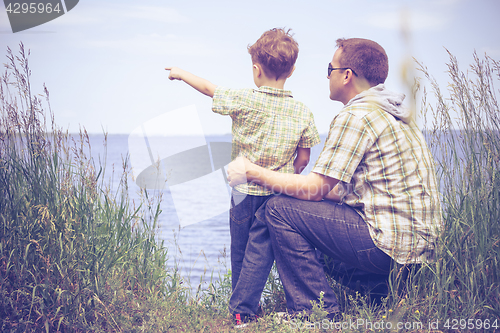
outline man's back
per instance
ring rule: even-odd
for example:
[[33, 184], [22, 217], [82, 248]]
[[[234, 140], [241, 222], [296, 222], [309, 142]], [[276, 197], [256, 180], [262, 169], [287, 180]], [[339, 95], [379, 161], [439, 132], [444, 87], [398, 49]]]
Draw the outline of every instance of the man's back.
[[[316, 171], [338, 179], [343, 191], [343, 202], [356, 209], [369, 226], [371, 235], [376, 245], [399, 263], [412, 262], [421, 262], [427, 255], [431, 255], [441, 220], [439, 197], [437, 189], [433, 159], [421, 132], [413, 121], [405, 122], [398, 118], [398, 106], [391, 102], [365, 98], [344, 108], [332, 122], [333, 127], [322, 154], [317, 163]], [[324, 170], [326, 165], [332, 171]]]

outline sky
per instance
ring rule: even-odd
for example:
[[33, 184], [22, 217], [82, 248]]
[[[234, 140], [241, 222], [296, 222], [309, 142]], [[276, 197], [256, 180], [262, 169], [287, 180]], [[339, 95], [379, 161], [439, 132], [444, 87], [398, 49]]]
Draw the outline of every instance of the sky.
[[[231, 119], [211, 112], [211, 100], [182, 82], [169, 80], [165, 66], [178, 66], [218, 85], [234, 88], [254, 87], [248, 45], [254, 43], [264, 31], [276, 27], [291, 28], [300, 49], [295, 71], [285, 85], [297, 99], [305, 103], [312, 110], [319, 133], [327, 133], [331, 120], [342, 109], [342, 103], [329, 100], [327, 67], [335, 51], [335, 39], [356, 37], [372, 39], [384, 47], [389, 57], [389, 77], [385, 83], [388, 89], [409, 94], [410, 90], [401, 77], [404, 64], [415, 67], [412, 57], [426, 66], [444, 91], [447, 83], [446, 64], [449, 60], [447, 50], [456, 57], [462, 70], [466, 71], [473, 58], [474, 50], [482, 57], [485, 53], [496, 60], [500, 60], [500, 19], [500, 0], [382, 0], [278, 1], [268, 0], [238, 1], [80, 0], [76, 7], [57, 19], [24, 31], [12, 33], [5, 7], [0, 3], [0, 62], [5, 64], [7, 47], [18, 53], [20, 41], [30, 52], [33, 91], [42, 93], [44, 82], [50, 93], [51, 108], [57, 124], [72, 133], [84, 128], [90, 133], [130, 134], [140, 125], [173, 110], [192, 105], [196, 107], [205, 135], [231, 133]], [[190, 134], [190, 127], [168, 126], [174, 132], [166, 134]]]

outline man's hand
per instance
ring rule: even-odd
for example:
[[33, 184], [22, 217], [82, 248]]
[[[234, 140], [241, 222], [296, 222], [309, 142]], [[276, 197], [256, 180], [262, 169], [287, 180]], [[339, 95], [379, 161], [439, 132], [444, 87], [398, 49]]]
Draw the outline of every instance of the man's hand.
[[[253, 163], [244, 157], [238, 157], [228, 165], [227, 178], [229, 185], [233, 187], [239, 184], [249, 182], [253, 182], [262, 186], [276, 193], [282, 193], [299, 199], [313, 201], [321, 201], [337, 184], [339, 180], [324, 175], [311, 172], [306, 175], [282, 173], [264, 168]], [[328, 199], [333, 200], [338, 200], [338, 190], [331, 193]]]
[[239, 184], [246, 183], [247, 179], [246, 172], [251, 163], [246, 157], [238, 157], [228, 165], [227, 175], [227, 179], [231, 188]]
[[167, 67], [164, 69], [170, 71], [169, 77], [167, 77], [171, 80], [182, 80], [181, 75], [186, 72], [185, 71], [177, 67]]

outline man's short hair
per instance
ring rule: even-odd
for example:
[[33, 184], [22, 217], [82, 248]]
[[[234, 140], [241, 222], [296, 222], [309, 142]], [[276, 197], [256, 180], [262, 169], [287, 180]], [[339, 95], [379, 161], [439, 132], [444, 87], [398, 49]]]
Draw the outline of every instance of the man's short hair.
[[287, 31], [280, 28], [274, 28], [263, 33], [261, 37], [252, 45], [248, 47], [248, 51], [251, 56], [253, 63], [257, 63], [261, 65], [266, 75], [271, 78], [274, 77], [278, 80], [284, 76], [288, 76], [291, 72], [298, 56], [298, 44], [293, 38], [289, 28]]
[[337, 47], [342, 49], [342, 50], [339, 60], [339, 66], [351, 68], [356, 74], [363, 77], [373, 86], [384, 83], [388, 75], [388, 58], [384, 49], [377, 43], [368, 39], [354, 38], [347, 39], [341, 38], [336, 41]]

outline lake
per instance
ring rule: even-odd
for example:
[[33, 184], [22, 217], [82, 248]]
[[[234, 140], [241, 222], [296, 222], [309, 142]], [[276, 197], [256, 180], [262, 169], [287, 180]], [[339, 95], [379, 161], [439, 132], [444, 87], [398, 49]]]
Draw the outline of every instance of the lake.
[[[162, 212], [159, 217], [158, 238], [165, 241], [169, 254], [169, 267], [173, 268], [176, 264], [182, 275], [190, 285], [193, 291], [197, 289], [201, 280], [202, 288], [207, 288], [211, 276], [217, 278], [228, 271], [230, 267], [229, 198], [230, 188], [219, 180], [223, 173], [215, 171], [211, 174], [220, 178], [208, 179], [205, 175], [204, 185], [196, 184], [191, 184], [191, 188], [182, 184], [162, 189], [149, 190], [149, 194], [161, 194], [162, 198], [160, 205]], [[100, 159], [106, 166], [106, 172], [105, 177], [114, 189], [118, 189], [123, 161], [129, 155], [132, 167], [143, 164], [142, 168], [150, 162], [150, 151], [139, 145], [127, 135], [108, 135], [106, 152], [104, 146], [104, 135], [90, 135], [91, 154], [98, 166]], [[164, 150], [166, 146], [175, 147], [174, 152], [189, 148], [198, 143], [199, 138], [185, 137], [158, 137], [149, 139], [148, 146], [160, 145]], [[135, 177], [131, 174], [128, 178], [128, 193], [130, 200], [134, 202], [137, 207], [140, 202], [140, 188], [134, 181]], [[309, 173], [323, 146], [326, 135], [323, 134], [321, 143], [311, 149], [311, 161], [303, 173]], [[205, 136], [207, 143], [231, 142], [231, 135]], [[211, 217], [198, 221], [197, 217], [204, 213]], [[220, 196], [215, 195], [213, 189], [219, 190]], [[211, 202], [203, 203], [207, 198], [211, 198]], [[163, 150], [163, 157], [169, 153]], [[186, 224], [185, 219], [189, 220]]]
[[[194, 156], [198, 169], [185, 172], [183, 181], [173, 186], [167, 186], [163, 189], [147, 190], [150, 195], [161, 195], [162, 199], [160, 205], [162, 211], [159, 217], [158, 238], [165, 241], [169, 254], [169, 268], [178, 267], [182, 277], [191, 285], [191, 290], [195, 291], [201, 282], [203, 288], [207, 288], [211, 277], [217, 278], [228, 271], [230, 267], [229, 198], [230, 188], [224, 183], [222, 171], [218, 169], [214, 143], [231, 143], [231, 135], [203, 137], [210, 148], [205, 154], [211, 158], [205, 161], [202, 151], [196, 150]], [[134, 172], [128, 177], [128, 196], [137, 207], [141, 201], [140, 188], [136, 183], [137, 175], [151, 164], [152, 160], [174, 155], [200, 145], [200, 138], [187, 136], [171, 137], [150, 137], [144, 145], [144, 137], [132, 138], [128, 135], [107, 135], [107, 153], [105, 154], [104, 143], [104, 135], [90, 135], [91, 152], [97, 164], [105, 155], [106, 176], [114, 189], [118, 188], [123, 160], [129, 155]], [[311, 161], [302, 174], [308, 174], [323, 148], [326, 135], [321, 135], [321, 143], [311, 149]], [[440, 155], [439, 149], [433, 148], [433, 153]], [[206, 169], [198, 160], [210, 165]], [[161, 156], [153, 156], [155, 151], [159, 151]], [[182, 167], [186, 170], [186, 162], [184, 158]], [[111, 178], [113, 169], [115, 175]], [[169, 170], [162, 170], [168, 174]]]

